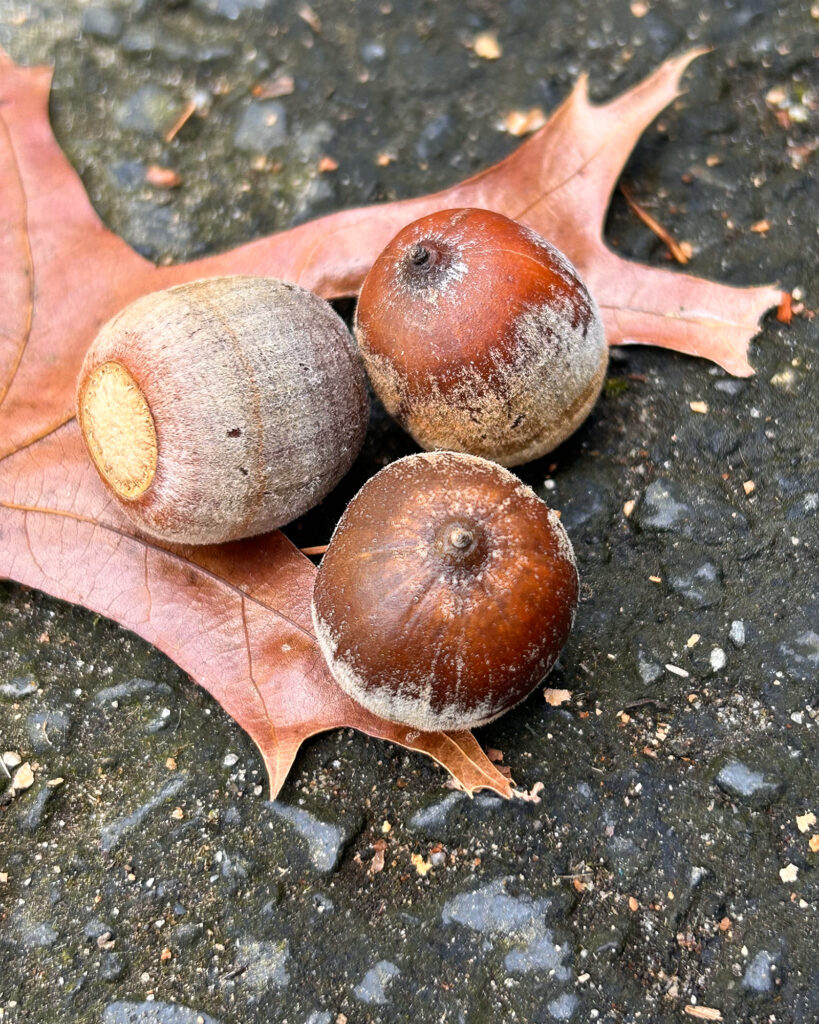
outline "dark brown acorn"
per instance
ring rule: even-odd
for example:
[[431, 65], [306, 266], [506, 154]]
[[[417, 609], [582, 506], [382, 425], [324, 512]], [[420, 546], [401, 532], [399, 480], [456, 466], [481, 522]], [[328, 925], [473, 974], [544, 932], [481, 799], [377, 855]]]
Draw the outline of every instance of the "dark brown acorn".
[[546, 454], [569, 436], [588, 415], [602, 388], [609, 356], [601, 320], [591, 296], [570, 261], [534, 231], [489, 210], [463, 209], [437, 212], [404, 227], [378, 257], [362, 285], [356, 316], [356, 334], [373, 387], [389, 413], [426, 449], [451, 449], [479, 455], [511, 467]]
[[342, 689], [374, 714], [421, 731], [460, 730], [487, 723], [523, 700], [551, 669], [570, 632], [577, 604], [578, 578], [571, 544], [556, 514], [510, 472], [483, 459], [450, 451], [410, 456], [394, 462], [370, 479], [347, 507], [336, 528], [318, 572], [313, 599], [313, 624], [330, 670]]

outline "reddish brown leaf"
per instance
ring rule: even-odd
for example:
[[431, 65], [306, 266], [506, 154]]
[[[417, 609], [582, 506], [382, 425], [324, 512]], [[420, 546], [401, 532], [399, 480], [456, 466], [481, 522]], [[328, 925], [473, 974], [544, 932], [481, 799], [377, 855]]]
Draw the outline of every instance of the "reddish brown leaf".
[[457, 205], [492, 208], [530, 225], [564, 249], [583, 272], [602, 309], [611, 343], [652, 343], [711, 358], [736, 374], [752, 373], [745, 352], [761, 313], [780, 298], [773, 288], [731, 288], [627, 262], [608, 250], [602, 240], [603, 220], [619, 171], [641, 131], [677, 93], [679, 77], [695, 53], [669, 62], [627, 94], [601, 107], [588, 104], [585, 77], [542, 129], [502, 163], [435, 196], [336, 214], [208, 259], [169, 268], [155, 268], [104, 227], [51, 133], [47, 116], [50, 70], [19, 68], [0, 53], [0, 276], [6, 288], [0, 310], [0, 574], [106, 614], [162, 649], [212, 694], [260, 746], [276, 794], [303, 739], [320, 731], [346, 725], [427, 753], [447, 768], [468, 792], [485, 786], [511, 796], [509, 781], [489, 762], [470, 733], [416, 734], [375, 718], [348, 700], [329, 677], [310, 629], [309, 603], [315, 569], [281, 534], [211, 548], [169, 548], [138, 536], [111, 504], [83, 452], [73, 414], [75, 380], [83, 354], [102, 323], [137, 296], [183, 281], [223, 273], [269, 274], [298, 282], [327, 297], [355, 294], [374, 257], [397, 230], [424, 213]]
[[73, 415], [73, 392], [82, 355], [101, 325], [117, 310], [146, 290], [147, 282], [157, 275], [154, 267], [103, 226], [90, 204], [80, 181], [59, 148], [47, 122], [47, 104], [51, 73], [48, 69], [21, 69], [0, 54], [0, 278], [5, 288], [0, 310], [0, 457], [50, 431]]

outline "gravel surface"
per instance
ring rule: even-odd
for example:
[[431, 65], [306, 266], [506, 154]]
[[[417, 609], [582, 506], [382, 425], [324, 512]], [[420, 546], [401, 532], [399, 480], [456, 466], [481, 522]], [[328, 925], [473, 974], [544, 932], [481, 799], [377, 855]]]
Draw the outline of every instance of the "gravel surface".
[[[769, 317], [750, 351], [757, 376], [737, 381], [707, 363], [654, 349], [615, 350], [604, 394], [588, 422], [565, 446], [519, 472], [561, 514], [578, 553], [583, 598], [574, 632], [549, 685], [571, 691], [569, 702], [551, 708], [540, 693], [480, 734], [538, 799], [528, 802], [453, 793], [432, 761], [343, 730], [317, 737], [303, 748], [278, 803], [266, 801], [263, 768], [253, 744], [205, 693], [156, 650], [102, 618], [11, 584], [0, 583], [0, 750], [10, 777], [36, 763], [34, 785], [15, 794], [0, 770], [0, 1021], [18, 1024], [336, 1024], [364, 1022], [674, 1022], [714, 1018], [751, 1024], [814, 1024], [819, 1018], [816, 851], [819, 641], [816, 326], [805, 314], [786, 326]], [[594, 98], [612, 97], [691, 44], [715, 47], [686, 74], [687, 92], [646, 133], [623, 173], [637, 200], [693, 251], [690, 272], [732, 283], [779, 282], [816, 307], [816, 82], [810, 78], [819, 12], [806, 1], [536, 3], [310, 0], [136, 0], [132, 3], [2, 0], [0, 42], [20, 62], [54, 62], [54, 128], [105, 222], [154, 261], [190, 259], [343, 206], [431, 192], [491, 163], [518, 144], [498, 127], [509, 110], [552, 109], [586, 68]], [[376, 408], [364, 453], [341, 488], [288, 532], [300, 543], [320, 544], [363, 479], [413, 446]], [[609, 243], [629, 257], [667, 267], [666, 251], [617, 194], [606, 226]], [[153, 163], [177, 172], [179, 186], [163, 190], [145, 181]], [[496, 33], [501, 56], [482, 60], [471, 47], [482, 32]], [[162, 136], [190, 102], [197, 110], [170, 144]], [[319, 172], [324, 155], [339, 168]]]

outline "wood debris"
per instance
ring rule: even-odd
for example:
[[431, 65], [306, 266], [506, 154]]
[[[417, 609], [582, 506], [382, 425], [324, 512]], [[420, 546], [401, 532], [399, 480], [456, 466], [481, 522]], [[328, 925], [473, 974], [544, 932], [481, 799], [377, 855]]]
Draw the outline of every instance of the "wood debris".
[[819, 833], [812, 835], [809, 841], [809, 848], [812, 852], [817, 853], [819, 852]]
[[811, 827], [815, 825], [817, 821], [816, 815], [812, 812], [806, 812], [805, 814], [796, 816], [796, 823], [800, 833], [807, 833]]
[[178, 118], [165, 134], [164, 140], [167, 144], [172, 141], [194, 113], [197, 111], [197, 104], [194, 100], [190, 100], [186, 105]]
[[775, 86], [769, 90], [765, 97], [765, 99], [768, 105], [774, 107], [778, 107], [783, 105], [787, 102], [788, 96], [786, 89], [780, 85], [781, 86]]
[[178, 172], [171, 168], [162, 166], [157, 164], [150, 164], [146, 170], [145, 178], [148, 183], [153, 186], [159, 188], [168, 189], [175, 188], [181, 183], [182, 179]]
[[8, 769], [15, 768], [21, 764], [23, 758], [15, 751], [8, 751], [3, 753], [0, 763], [6, 772], [7, 777], [11, 777]]
[[630, 896], [628, 900], [628, 904], [629, 908], [632, 912], [637, 912], [639, 909], [639, 902], [634, 896]]
[[513, 110], [506, 115], [502, 123], [503, 130], [515, 137], [521, 137], [536, 131], [545, 125], [547, 120], [545, 112], [539, 107], [533, 107], [527, 111]]
[[755, 482], [752, 480], [747, 480], [743, 482], [743, 489], [745, 494], [748, 495], [752, 494], [756, 488]]
[[557, 707], [572, 699], [572, 691], [565, 689], [556, 689], [546, 688], [544, 691], [544, 699], [550, 706]]
[[815, 138], [802, 143], [789, 143], [786, 147], [786, 152], [794, 170], [802, 170], [807, 160], [819, 147], [819, 138]]
[[327, 551], [328, 545], [324, 544], [310, 547], [300, 548], [301, 553], [308, 556], [313, 556], [322, 555]]
[[623, 513], [626, 518], [630, 517], [634, 509], [636, 502], [632, 498], [624, 503], [623, 508]]
[[373, 842], [374, 855], [371, 859], [367, 874], [374, 875], [383, 871], [385, 864], [385, 852], [388, 845], [386, 840], [380, 839]]
[[762, 219], [751, 225], [750, 230], [755, 233], [763, 234], [769, 232], [771, 225], [768, 219]]
[[664, 666], [666, 670], [682, 678], [689, 678], [690, 674], [687, 670], [683, 669], [680, 667], [669, 663]]
[[303, 3], [297, 11], [298, 15], [316, 34], [320, 34], [322, 26], [318, 15], [309, 4]]
[[415, 868], [417, 873], [422, 877], [426, 877], [426, 876], [432, 868], [432, 861], [426, 859], [420, 854], [411, 854], [411, 862]]
[[513, 790], [514, 797], [523, 801], [537, 804], [541, 802], [539, 794], [545, 787], [541, 781], [536, 781], [530, 791], [522, 790]]
[[782, 882], [787, 883], [792, 883], [796, 881], [798, 876], [798, 866], [792, 863], [790, 863], [786, 866], [778, 871]]
[[793, 314], [792, 295], [788, 292], [783, 292], [778, 306], [776, 312], [776, 319], [780, 322], [787, 324], [791, 323]]
[[708, 1007], [688, 1004], [684, 1008], [684, 1012], [690, 1016], [699, 1019], [709, 1021], [721, 1021], [724, 1019], [720, 1010]]
[[679, 263], [683, 265], [688, 263], [692, 254], [692, 249], [688, 243], [678, 243], [663, 226], [641, 206], [634, 199], [629, 189], [621, 182], [620, 189], [631, 209], [646, 226], [665, 244], [673, 258]]
[[709, 410], [709, 405], [704, 401], [698, 400], [689, 402], [689, 406], [692, 412], [700, 414], [707, 414]]
[[24, 762], [17, 770], [12, 778], [11, 787], [12, 794], [14, 795], [31, 787], [34, 781], [34, 775], [30, 762]]
[[266, 100], [280, 98], [284, 96], [291, 95], [294, 91], [295, 86], [294, 79], [291, 75], [285, 74], [281, 74], [270, 80], [256, 84], [252, 87], [251, 92], [255, 99]]
[[317, 166], [318, 173], [325, 173], [332, 172], [338, 169], [338, 161], [328, 155], [324, 155], [319, 160]]
[[472, 48], [476, 55], [481, 58], [487, 60], [494, 60], [499, 58], [502, 54], [502, 47], [498, 41], [496, 33], [490, 32], [484, 32], [476, 36], [473, 41]]

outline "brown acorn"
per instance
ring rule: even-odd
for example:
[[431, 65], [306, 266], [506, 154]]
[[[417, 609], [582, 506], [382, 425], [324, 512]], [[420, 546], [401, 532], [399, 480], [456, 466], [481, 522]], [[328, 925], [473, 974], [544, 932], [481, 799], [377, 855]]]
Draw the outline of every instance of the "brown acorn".
[[483, 459], [458, 453], [437, 452], [410, 456], [388, 465], [365, 484], [342, 515], [318, 571], [313, 598], [313, 624], [331, 673], [344, 691], [375, 715], [423, 731], [468, 729], [489, 722], [523, 700], [551, 669], [570, 632], [578, 599], [578, 579], [572, 547], [558, 516], [510, 472]]
[[487, 210], [463, 209], [433, 213], [403, 228], [376, 259], [361, 288], [354, 328], [373, 387], [388, 412], [426, 449], [451, 449], [479, 455], [511, 467], [546, 454], [569, 436], [588, 415], [601, 390], [609, 357], [600, 315], [589, 292], [566, 257], [536, 233], [502, 215]]
[[260, 533], [289, 522], [320, 501], [349, 469], [363, 442], [369, 418], [365, 379], [354, 342], [343, 322], [325, 301], [297, 286], [268, 278], [231, 277], [202, 280], [146, 295], [132, 303], [105, 325], [86, 355], [78, 383], [78, 416], [87, 448], [105, 484], [129, 517], [145, 532], [165, 541], [198, 544], [223, 542]]

